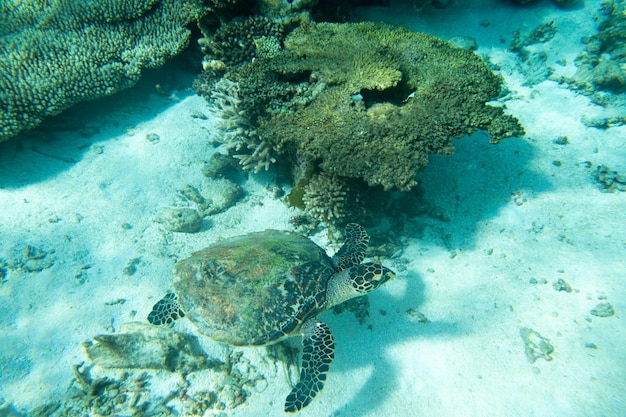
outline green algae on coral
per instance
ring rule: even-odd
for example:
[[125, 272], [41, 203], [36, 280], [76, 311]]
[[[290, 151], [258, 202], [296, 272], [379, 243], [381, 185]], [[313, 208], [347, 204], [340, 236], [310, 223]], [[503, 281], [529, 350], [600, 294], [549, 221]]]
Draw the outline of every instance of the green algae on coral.
[[[506, 137], [523, 135], [523, 129], [515, 118], [505, 114], [502, 108], [485, 104], [497, 98], [501, 89], [501, 79], [489, 70], [480, 57], [472, 52], [454, 47], [444, 41], [426, 34], [377, 23], [341, 24], [321, 23], [305, 23], [288, 35], [280, 52], [267, 57], [259, 57], [253, 61], [227, 71], [224, 77], [238, 85], [237, 114], [253, 127], [254, 138], [248, 138], [245, 149], [262, 149], [266, 161], [268, 149], [273, 159], [287, 160], [296, 172], [297, 181], [305, 171], [301, 167], [313, 167], [330, 175], [363, 180], [370, 186], [381, 186], [385, 189], [409, 190], [416, 184], [415, 173], [427, 164], [429, 154], [448, 154], [454, 151], [450, 140], [484, 129], [489, 132], [494, 143]], [[247, 157], [247, 169], [255, 167]], [[229, 144], [230, 148], [241, 149], [237, 144]]]

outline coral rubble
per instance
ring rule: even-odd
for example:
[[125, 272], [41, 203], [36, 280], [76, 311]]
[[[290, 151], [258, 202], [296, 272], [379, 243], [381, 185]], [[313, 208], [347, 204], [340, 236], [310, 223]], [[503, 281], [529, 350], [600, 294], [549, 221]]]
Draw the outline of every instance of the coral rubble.
[[180, 372], [184, 374], [204, 369], [221, 367], [219, 361], [208, 359], [194, 336], [176, 332], [167, 328], [159, 328], [142, 323], [132, 322], [123, 324], [121, 332], [114, 334], [102, 334], [94, 337], [93, 341], [84, 342], [84, 347], [88, 358], [95, 363], [105, 368], [144, 369], [165, 369], [171, 372]]
[[551, 361], [553, 359], [551, 355], [554, 353], [554, 348], [549, 339], [546, 338], [531, 328], [524, 327], [520, 329], [520, 335], [524, 342], [525, 348], [525, 353], [528, 360], [531, 364], [535, 363], [537, 359], [541, 358], [547, 361]]
[[617, 191], [626, 191], [626, 175], [624, 175], [619, 172], [613, 170], [609, 167], [602, 164], [597, 166], [597, 168], [593, 176], [601, 186], [601, 189], [607, 192], [613, 193]]

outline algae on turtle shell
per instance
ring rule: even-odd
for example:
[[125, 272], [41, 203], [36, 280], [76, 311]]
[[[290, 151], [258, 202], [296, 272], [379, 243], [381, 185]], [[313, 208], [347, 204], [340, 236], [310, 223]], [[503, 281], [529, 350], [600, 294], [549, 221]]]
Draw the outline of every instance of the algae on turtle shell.
[[363, 261], [369, 240], [366, 230], [358, 224], [348, 224], [345, 229], [346, 240], [340, 249], [331, 257], [310, 239], [287, 231], [267, 230], [229, 238], [215, 243], [178, 262], [174, 270], [174, 293], [170, 292], [155, 304], [147, 319], [156, 326], [169, 324], [182, 317], [187, 317], [195, 326], [199, 332], [217, 342], [235, 346], [267, 346], [293, 336], [300, 336], [302, 340], [300, 379], [286, 397], [284, 410], [288, 413], [298, 412], [309, 404], [322, 389], [334, 357], [334, 340], [330, 328], [317, 316], [334, 306], [372, 292], [396, 275], [381, 264]]

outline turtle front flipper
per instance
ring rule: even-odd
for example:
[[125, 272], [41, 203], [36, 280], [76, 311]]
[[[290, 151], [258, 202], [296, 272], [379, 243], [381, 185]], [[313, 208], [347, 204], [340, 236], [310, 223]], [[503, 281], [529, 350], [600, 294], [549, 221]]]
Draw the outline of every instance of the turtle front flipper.
[[303, 336], [303, 349], [300, 379], [296, 385], [286, 398], [285, 407], [285, 413], [295, 413], [306, 407], [323, 387], [330, 365], [334, 358], [334, 340], [329, 327], [323, 322], [313, 321], [306, 326], [306, 330]]
[[348, 223], [345, 228], [346, 241], [333, 257], [333, 261], [338, 271], [346, 269], [359, 264], [363, 261], [369, 240], [369, 237], [366, 231], [361, 225], [354, 223]]
[[148, 321], [152, 324], [156, 325], [171, 324], [176, 320], [185, 316], [184, 312], [178, 302], [178, 298], [175, 294], [170, 292], [166, 295], [154, 305], [152, 310], [148, 316]]

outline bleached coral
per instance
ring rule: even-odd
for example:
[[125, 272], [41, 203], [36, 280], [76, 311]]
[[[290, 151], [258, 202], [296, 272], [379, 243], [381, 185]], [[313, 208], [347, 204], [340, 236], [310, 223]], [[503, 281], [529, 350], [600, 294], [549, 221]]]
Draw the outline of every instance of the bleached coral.
[[271, 145], [260, 137], [240, 106], [241, 101], [239, 85], [227, 78], [223, 78], [215, 84], [215, 88], [211, 93], [211, 99], [215, 107], [219, 112], [222, 119], [220, 126], [224, 132], [219, 140], [233, 157], [238, 160], [242, 168], [249, 171], [258, 172], [263, 169], [268, 170], [270, 165], [275, 162], [274, 151]]

